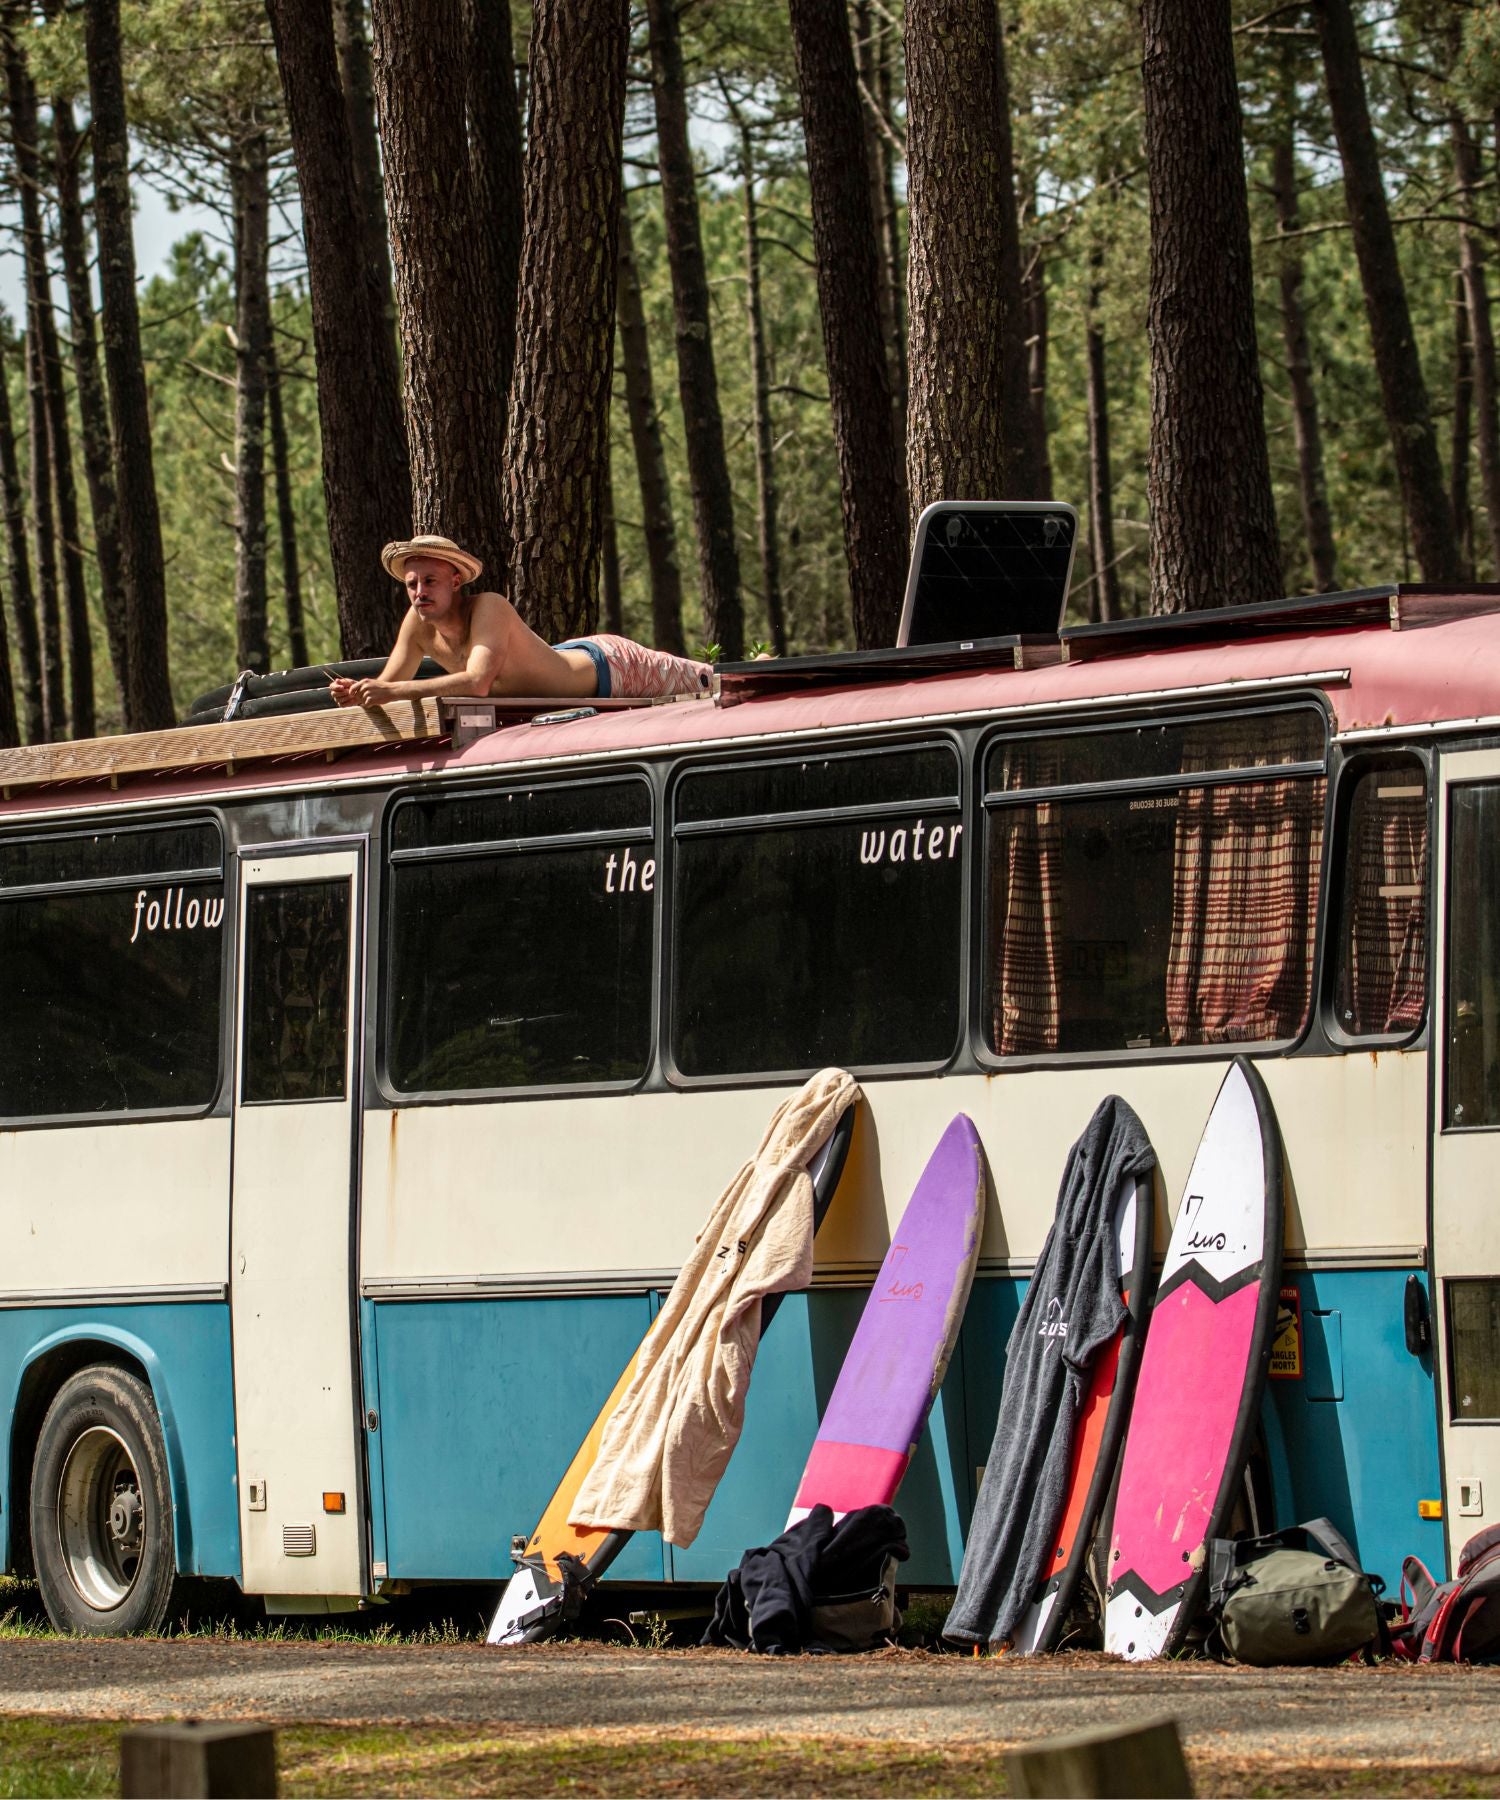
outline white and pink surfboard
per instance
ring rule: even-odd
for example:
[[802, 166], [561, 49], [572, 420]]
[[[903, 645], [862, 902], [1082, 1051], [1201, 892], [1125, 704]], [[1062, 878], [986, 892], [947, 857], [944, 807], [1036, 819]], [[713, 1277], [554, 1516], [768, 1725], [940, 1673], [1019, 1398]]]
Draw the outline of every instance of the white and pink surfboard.
[[1203, 1582], [1206, 1541], [1225, 1531], [1250, 1451], [1269, 1361], [1279, 1292], [1283, 1225], [1282, 1147], [1269, 1097], [1254, 1065], [1240, 1056], [1227, 1072], [1199, 1144], [1176, 1218], [1147, 1331], [1125, 1445], [1111, 1531], [1104, 1648], [1132, 1661], [1162, 1656], [1177, 1648], [1192, 1621]]

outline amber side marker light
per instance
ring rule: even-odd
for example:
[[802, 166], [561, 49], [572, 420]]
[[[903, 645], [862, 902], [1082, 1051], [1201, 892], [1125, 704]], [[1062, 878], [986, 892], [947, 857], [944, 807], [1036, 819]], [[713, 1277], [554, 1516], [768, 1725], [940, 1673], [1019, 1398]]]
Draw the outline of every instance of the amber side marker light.
[[1417, 1504], [1419, 1518], [1426, 1520], [1441, 1520], [1443, 1516], [1443, 1502], [1439, 1499], [1420, 1499]]
[[328, 1491], [323, 1493], [323, 1511], [328, 1514], [344, 1514], [346, 1510], [345, 1496], [343, 1492]]

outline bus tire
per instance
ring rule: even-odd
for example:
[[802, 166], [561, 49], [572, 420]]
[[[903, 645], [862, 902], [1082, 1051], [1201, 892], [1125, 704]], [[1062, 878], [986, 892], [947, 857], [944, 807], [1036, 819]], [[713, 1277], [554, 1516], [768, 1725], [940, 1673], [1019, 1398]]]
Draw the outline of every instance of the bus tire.
[[79, 1370], [60, 1387], [43, 1420], [34, 1462], [30, 1502], [32, 1552], [39, 1588], [48, 1615], [57, 1630], [70, 1634], [119, 1636], [156, 1633], [169, 1613], [176, 1579], [172, 1504], [165, 1445], [150, 1387], [133, 1372], [101, 1363]]

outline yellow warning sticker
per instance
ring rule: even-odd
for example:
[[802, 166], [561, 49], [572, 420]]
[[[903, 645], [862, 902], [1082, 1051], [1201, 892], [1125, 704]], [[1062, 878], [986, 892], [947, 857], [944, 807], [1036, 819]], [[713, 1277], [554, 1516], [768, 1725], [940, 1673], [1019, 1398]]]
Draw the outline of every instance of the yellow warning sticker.
[[1300, 1292], [1296, 1286], [1285, 1286], [1280, 1289], [1269, 1370], [1271, 1378], [1298, 1379], [1304, 1375]]

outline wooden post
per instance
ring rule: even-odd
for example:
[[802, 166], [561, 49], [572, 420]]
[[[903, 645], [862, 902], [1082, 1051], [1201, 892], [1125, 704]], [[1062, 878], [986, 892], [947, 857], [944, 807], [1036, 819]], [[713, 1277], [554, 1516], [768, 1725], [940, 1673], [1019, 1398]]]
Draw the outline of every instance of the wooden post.
[[1055, 1796], [1062, 1800], [1125, 1799], [1136, 1796], [1159, 1796], [1166, 1800], [1193, 1795], [1175, 1720], [1163, 1719], [1123, 1731], [1108, 1729], [1061, 1736], [1022, 1746], [1005, 1757], [1010, 1792], [1019, 1797]]
[[277, 1795], [275, 1733], [271, 1727], [249, 1723], [188, 1721], [143, 1726], [124, 1733], [121, 1739], [121, 1793], [125, 1799], [155, 1797], [159, 1800], [266, 1800]]

